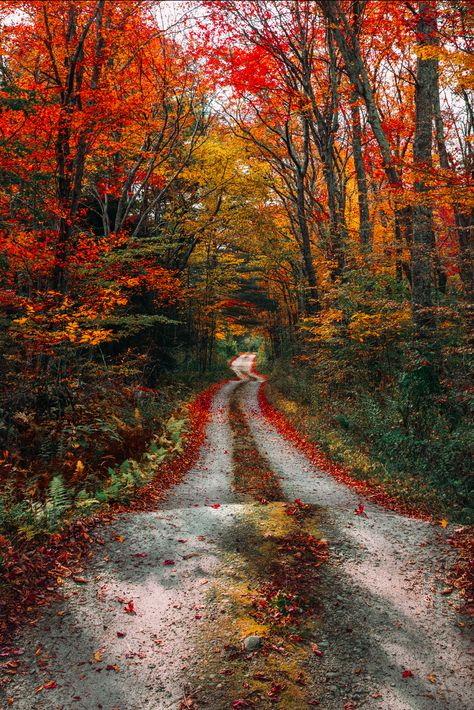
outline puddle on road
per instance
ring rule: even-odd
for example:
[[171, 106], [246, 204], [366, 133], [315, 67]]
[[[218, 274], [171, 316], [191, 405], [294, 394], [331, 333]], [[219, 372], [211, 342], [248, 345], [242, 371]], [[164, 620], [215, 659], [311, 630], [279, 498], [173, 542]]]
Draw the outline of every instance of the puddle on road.
[[[327, 544], [318, 531], [318, 508], [311, 506], [274, 502], [265, 505], [254, 503], [245, 505], [235, 524], [219, 542], [222, 558], [221, 570], [208, 595], [210, 611], [209, 621], [201, 627], [196, 647], [197, 662], [189, 681], [190, 692], [198, 707], [208, 707], [217, 710], [231, 707], [234, 700], [241, 699], [247, 703], [247, 707], [270, 708], [277, 702], [287, 710], [306, 708], [310, 695], [311, 680], [308, 664], [309, 658], [314, 658], [319, 635], [321, 604], [319, 589], [319, 568], [327, 558]], [[261, 637], [261, 646], [251, 653], [243, 649], [242, 641], [249, 636]]]

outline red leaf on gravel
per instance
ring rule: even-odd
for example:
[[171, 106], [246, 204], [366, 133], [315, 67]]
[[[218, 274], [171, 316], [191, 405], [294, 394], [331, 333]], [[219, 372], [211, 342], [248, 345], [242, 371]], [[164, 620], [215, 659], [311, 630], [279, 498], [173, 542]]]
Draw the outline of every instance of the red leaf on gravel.
[[23, 655], [24, 654], [24, 650], [23, 648], [13, 649], [5, 648], [7, 649], [2, 649], [2, 651], [0, 651], [0, 657], [17, 656]]
[[120, 638], [124, 638], [126, 636], [126, 632], [118, 631], [117, 633], [117, 637]]
[[253, 674], [253, 678], [256, 680], [263, 681], [270, 681], [272, 680], [270, 676], [268, 676], [265, 672], [261, 671], [258, 671]]
[[178, 539], [177, 541], [180, 543], [185, 543], [189, 541], [186, 539]]
[[45, 689], [52, 689], [57, 688], [57, 682], [53, 680], [43, 683], [42, 688]]
[[236, 709], [241, 708], [245, 708], [249, 707], [249, 705], [245, 700], [241, 699], [235, 699], [232, 704], [232, 708]]
[[277, 683], [273, 683], [271, 688], [267, 695], [270, 699], [276, 699], [280, 696], [282, 691], [287, 687], [283, 684]]
[[323, 652], [316, 643], [312, 643], [311, 646], [312, 650], [314, 654], [320, 657], [323, 656]]
[[405, 678], [414, 677], [414, 675], [412, 671], [410, 670], [404, 670], [402, 673], [402, 677]]
[[163, 561], [163, 566], [173, 566], [175, 564], [174, 560], [167, 559]]
[[217, 504], [213, 504], [212, 503], [211, 508], [217, 509], [221, 507], [220, 504], [219, 504], [215, 503]]
[[355, 514], [363, 517], [368, 518], [368, 517], [364, 509], [364, 506], [360, 503], [359, 502], [358, 508], [354, 510]]
[[136, 613], [135, 610], [134, 605], [134, 601], [132, 600], [130, 600], [124, 608], [124, 612], [127, 613], [132, 614]]

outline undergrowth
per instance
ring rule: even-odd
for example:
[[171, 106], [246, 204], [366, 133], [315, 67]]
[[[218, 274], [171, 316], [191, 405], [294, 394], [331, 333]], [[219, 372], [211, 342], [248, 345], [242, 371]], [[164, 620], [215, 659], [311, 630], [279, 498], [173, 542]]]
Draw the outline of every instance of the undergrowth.
[[326, 397], [321, 385], [313, 375], [298, 368], [292, 371], [281, 365], [276, 367], [267, 392], [270, 400], [303, 434], [316, 443], [333, 460], [347, 468], [356, 479], [382, 484], [389, 495], [440, 517], [446, 516], [461, 523], [472, 523], [474, 518], [470, 488], [472, 482], [468, 475], [469, 448], [472, 435], [467, 426], [461, 425], [450, 439], [437, 439], [437, 429], [440, 425], [439, 421], [427, 432], [423, 430], [404, 432], [400, 424], [399, 410], [390, 398], [386, 401], [367, 392], [357, 395]]
[[471, 522], [474, 517], [473, 499], [472, 454], [474, 443], [472, 383], [470, 377], [473, 350], [469, 325], [470, 312], [467, 306], [460, 307], [452, 294], [445, 294], [433, 312], [436, 325], [422, 343], [416, 337], [406, 311], [407, 292], [389, 275], [372, 275], [359, 271], [353, 273], [339, 289], [331, 311], [304, 318], [292, 343], [288, 341], [265, 362], [264, 353], [259, 353], [259, 368], [270, 373], [275, 403], [335, 461], [344, 465], [358, 478], [382, 483], [390, 494], [461, 522]]
[[104, 369], [92, 362], [88, 372], [82, 371], [83, 382], [62, 379], [61, 388], [68, 390], [68, 398], [53, 403], [60, 393], [51, 386], [47, 409], [42, 410], [41, 373], [29, 392], [20, 388], [9, 396], [9, 415], [0, 410], [0, 443], [4, 451], [0, 454], [0, 534], [15, 544], [58, 532], [67, 524], [93, 514], [108, 504], [119, 503], [127, 504], [138, 489], [149, 482], [165, 458], [181, 452], [182, 441], [186, 426], [186, 402], [211, 382], [220, 380], [228, 372], [223, 365], [204, 375], [190, 368], [181, 372], [162, 373], [158, 387], [145, 387], [140, 384], [140, 356]]

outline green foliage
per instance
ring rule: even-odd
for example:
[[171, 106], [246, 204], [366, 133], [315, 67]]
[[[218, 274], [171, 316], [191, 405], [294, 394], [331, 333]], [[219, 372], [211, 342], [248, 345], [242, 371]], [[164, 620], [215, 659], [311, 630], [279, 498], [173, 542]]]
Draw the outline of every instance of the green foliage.
[[0, 498], [0, 532], [7, 533], [13, 533], [21, 538], [29, 539], [45, 533], [53, 533], [62, 527], [73, 504], [73, 492], [67, 488], [62, 477], [58, 475], [52, 478], [49, 484], [46, 495], [43, 501], [35, 499], [29, 500], [23, 500], [17, 503], [12, 502], [10, 492], [4, 493]]
[[[303, 407], [310, 423], [310, 435], [319, 442], [332, 458], [343, 463], [363, 479], [376, 478], [406, 499], [432, 498], [436, 506], [451, 518], [469, 522], [473, 516], [471, 504], [474, 489], [471, 454], [474, 444], [472, 421], [473, 397], [469, 393], [470, 350], [468, 346], [469, 332], [461, 313], [455, 311], [448, 295], [437, 310], [438, 325], [431, 341], [423, 344], [423, 353], [412, 338], [401, 307], [405, 296], [403, 288], [387, 275], [377, 276], [356, 272], [340, 287], [335, 319], [322, 316], [305, 321], [300, 331], [299, 354], [292, 359], [287, 358], [275, 363], [272, 384], [285, 397]], [[374, 316], [385, 311], [382, 326], [374, 332]]]
[[[154, 435], [145, 453], [140, 452], [139, 460], [127, 458], [117, 465], [108, 467], [104, 476], [89, 475], [80, 487], [73, 482], [66, 482], [63, 476], [59, 474], [52, 476], [45, 491], [22, 495], [22, 491], [16, 490], [12, 482], [0, 490], [0, 534], [6, 534], [10, 540], [29, 540], [59, 531], [71, 521], [91, 515], [102, 507], [118, 502], [127, 503], [136, 493], [138, 489], [153, 479], [166, 458], [182, 451], [183, 436], [186, 430], [187, 418], [182, 414], [169, 414], [169, 408], [177, 402], [171, 399], [165, 406], [163, 402], [151, 406], [150, 401], [157, 398], [151, 390], [145, 393], [134, 412], [129, 418], [137, 425], [136, 417], [142, 418], [147, 406], [154, 412], [147, 412], [161, 433]], [[65, 450], [83, 454], [91, 447], [100, 448], [104, 434], [116, 443], [123, 443], [124, 436], [122, 429], [127, 426], [117, 419], [109, 421], [97, 419], [88, 424], [66, 427], [64, 433], [67, 443]], [[168, 412], [167, 418], [158, 425], [156, 406], [161, 414]], [[55, 455], [58, 449], [53, 442], [49, 442], [49, 448]], [[47, 439], [42, 444], [45, 455], [49, 455]], [[179, 411], [184, 411], [180, 406]]]

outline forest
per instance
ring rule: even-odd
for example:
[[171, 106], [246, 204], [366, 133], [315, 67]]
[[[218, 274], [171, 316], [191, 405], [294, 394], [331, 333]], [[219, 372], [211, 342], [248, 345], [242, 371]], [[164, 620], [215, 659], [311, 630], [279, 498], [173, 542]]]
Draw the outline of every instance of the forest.
[[169, 3], [156, 0], [2, 0], [0, 10], [0, 593], [8, 609], [3, 631], [44, 592], [25, 593], [25, 574], [43, 581], [51, 572], [44, 545], [61, 545], [72, 537], [81, 550], [90, 525], [118, 510], [137, 510], [148, 494], [152, 500], [196, 460], [217, 383], [232, 376], [228, 362], [242, 352], [257, 353], [256, 367], [267, 377], [266, 402], [296, 432], [316, 446], [329, 465], [344, 470], [355, 483], [379, 491], [401, 509], [466, 526], [473, 522], [472, 334], [474, 209], [474, 15], [471, 0], [206, 0]]

